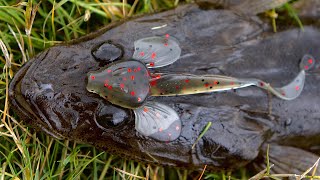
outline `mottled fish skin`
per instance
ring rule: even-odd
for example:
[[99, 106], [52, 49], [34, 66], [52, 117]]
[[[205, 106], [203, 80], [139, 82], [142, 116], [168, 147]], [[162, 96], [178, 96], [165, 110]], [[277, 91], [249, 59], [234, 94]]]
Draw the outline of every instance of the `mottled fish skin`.
[[265, 0], [261, 1], [249, 0], [196, 0], [196, 2], [200, 4], [204, 4], [205, 3], [207, 7], [209, 3], [213, 6], [219, 6], [223, 7], [227, 9], [231, 9], [238, 13], [241, 13], [247, 15], [255, 15], [280, 6], [288, 2], [290, 0]]
[[[203, 10], [194, 4], [178, 6], [178, 9], [138, 18], [105, 28], [102, 34], [82, 38], [74, 45], [52, 47], [28, 62], [15, 77], [11, 83], [9, 92], [12, 106], [20, 115], [22, 119], [37, 128], [58, 137], [84, 142], [106, 150], [112, 153], [149, 163], [154, 163], [195, 169], [202, 168], [205, 164], [209, 170], [228, 169], [243, 167], [256, 159], [264, 146], [269, 143], [280, 144], [315, 152], [315, 148], [320, 144], [319, 95], [320, 83], [315, 83], [320, 80], [319, 62], [314, 69], [307, 72], [304, 90], [296, 100], [288, 101], [272, 97], [259, 88], [251, 87], [223, 93], [204, 93], [195, 95], [166, 97], [152, 97], [152, 99], [174, 108], [182, 120], [182, 134], [175, 141], [166, 143], [154, 141], [152, 139], [137, 135], [135, 128], [134, 116], [131, 110], [113, 105], [98, 95], [87, 91], [87, 72], [96, 71], [105, 65], [94, 58], [91, 51], [103, 43], [116, 43], [124, 52], [121, 60], [131, 60], [134, 51], [133, 42], [142, 37], [160, 36], [167, 33], [178, 39], [182, 50], [182, 57], [172, 65], [158, 69], [156, 71], [174, 74], [188, 73], [197, 75], [206, 74], [216, 74], [247, 78], [255, 77], [280, 87], [292, 80], [299, 71], [299, 61], [304, 54], [310, 54], [316, 59], [320, 59], [320, 31], [311, 27], [305, 27], [305, 32], [295, 29], [269, 35], [262, 34], [261, 24], [249, 21], [228, 10]], [[192, 150], [192, 145], [209, 121], [213, 124]], [[155, 30], [150, 29], [165, 24], [168, 26]]]

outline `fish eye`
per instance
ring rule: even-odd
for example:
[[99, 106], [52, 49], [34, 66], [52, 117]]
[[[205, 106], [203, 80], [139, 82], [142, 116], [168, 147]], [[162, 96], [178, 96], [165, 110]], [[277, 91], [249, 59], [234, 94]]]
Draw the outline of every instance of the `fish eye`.
[[114, 106], [104, 106], [96, 112], [96, 120], [97, 124], [102, 127], [108, 129], [108, 128], [121, 126], [124, 122], [128, 122], [132, 117], [130, 111], [126, 109], [124, 109]]
[[111, 41], [107, 41], [97, 45], [97, 46], [92, 49], [91, 53], [95, 60], [99, 62], [107, 64], [116, 60], [121, 59], [124, 53], [123, 48], [122, 46]]

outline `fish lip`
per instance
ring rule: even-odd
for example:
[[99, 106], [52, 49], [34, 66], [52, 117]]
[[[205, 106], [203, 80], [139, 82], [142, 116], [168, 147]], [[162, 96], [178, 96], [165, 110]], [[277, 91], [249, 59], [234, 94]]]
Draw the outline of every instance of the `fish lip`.
[[42, 130], [54, 137], [58, 139], [62, 139], [63, 137], [62, 135], [56, 132], [51, 131], [44, 123], [35, 123], [34, 120], [37, 119], [41, 122], [40, 118], [34, 114], [31, 110], [32, 110], [31, 106], [25, 100], [25, 98], [21, 92], [21, 83], [29, 69], [36, 61], [41, 61], [46, 58], [47, 54], [48, 54], [49, 50], [45, 50], [47, 51], [41, 53], [37, 55], [21, 67], [14, 77], [11, 81], [9, 85], [8, 92], [9, 90], [9, 102], [14, 108], [14, 112], [18, 114], [20, 118], [37, 129], [41, 129]]
[[[12, 105], [22, 113], [20, 114], [25, 114], [19, 109], [23, 109], [19, 104], [19, 102], [15, 99], [16, 95], [21, 95], [21, 93], [20, 84], [24, 77], [27, 72], [32, 64], [36, 61], [36, 57], [33, 58], [33, 59], [29, 61], [20, 68], [15, 75], [11, 81], [8, 88], [9, 92], [9, 101], [11, 104]], [[45, 53], [46, 55], [48, 51], [46, 51]], [[17, 90], [19, 91], [14, 91]], [[20, 89], [17, 89], [18, 88]]]

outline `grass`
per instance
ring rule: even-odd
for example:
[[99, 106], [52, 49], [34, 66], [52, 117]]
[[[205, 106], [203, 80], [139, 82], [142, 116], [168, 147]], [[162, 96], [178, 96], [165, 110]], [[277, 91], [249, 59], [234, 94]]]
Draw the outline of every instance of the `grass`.
[[[51, 0], [40, 2], [29, 0], [20, 2], [13, 0], [0, 0], [0, 66], [2, 70], [0, 77], [0, 112], [1, 116], [0, 129], [0, 179], [7, 179], [110, 179], [170, 179], [174, 178], [187, 179], [192, 171], [152, 166], [120, 158], [99, 150], [89, 145], [80, 144], [66, 140], [56, 140], [41, 132], [35, 132], [27, 127], [10, 109], [8, 102], [8, 85], [14, 74], [22, 65], [39, 52], [53, 45], [80, 37], [88, 33], [92, 32], [109, 23], [130, 16], [152, 12], [173, 7], [179, 4], [179, 0], [135, 0], [132, 4], [128, 4], [126, 0], [97, 0], [89, 2], [84, 0], [63, 0], [59, 1]], [[229, 172], [222, 172], [212, 173], [203, 171], [198, 173], [198, 177], [209, 179], [248, 179], [248, 173], [245, 168], [235, 173]], [[263, 173], [261, 177], [270, 175], [269, 170]], [[292, 9], [292, 16], [296, 18]], [[287, 7], [292, 8], [288, 3]]]

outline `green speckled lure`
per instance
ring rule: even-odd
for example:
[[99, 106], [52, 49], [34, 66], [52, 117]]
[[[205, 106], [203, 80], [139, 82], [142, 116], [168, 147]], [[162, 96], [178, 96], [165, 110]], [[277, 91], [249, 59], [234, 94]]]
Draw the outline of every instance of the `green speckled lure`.
[[151, 37], [140, 39], [134, 43], [135, 51], [132, 60], [113, 63], [98, 71], [88, 73], [88, 79], [87, 90], [97, 94], [114, 104], [126, 108], [133, 109], [135, 116], [135, 127], [138, 132], [145, 136], [153, 138], [160, 141], [170, 141], [174, 140], [180, 136], [181, 128], [181, 122], [179, 117], [175, 110], [168, 106], [160, 103], [146, 100], [150, 96], [167, 96], [186, 95], [222, 91], [241, 88], [249, 86], [256, 86], [265, 89], [281, 99], [288, 100], [292, 100], [299, 96], [302, 91], [305, 80], [305, 71], [310, 69], [315, 63], [314, 58], [310, 55], [304, 55], [301, 60], [300, 67], [301, 70], [293, 81], [287, 85], [279, 88], [272, 87], [269, 83], [256, 79], [244, 79], [218, 75], [203, 75], [181, 74], [150, 73], [147, 69], [161, 67], [169, 65], [179, 59], [181, 52], [178, 41], [168, 35], [164, 37]]

